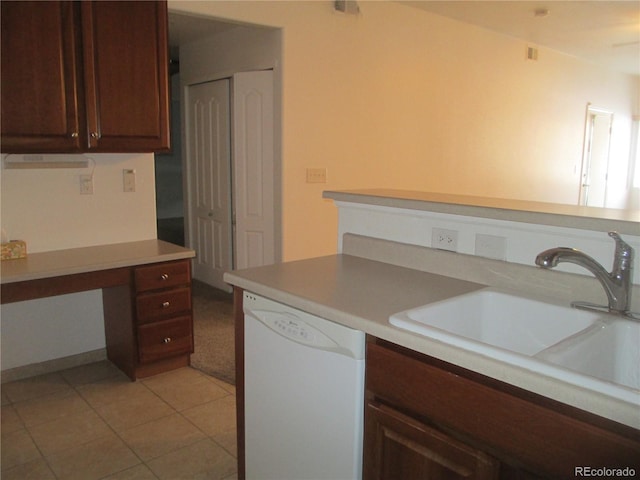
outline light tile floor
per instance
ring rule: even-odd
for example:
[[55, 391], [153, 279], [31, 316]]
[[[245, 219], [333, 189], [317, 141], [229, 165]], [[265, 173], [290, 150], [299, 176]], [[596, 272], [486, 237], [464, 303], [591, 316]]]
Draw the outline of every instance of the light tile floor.
[[129, 479], [212, 479], [231, 480], [237, 478], [235, 408], [235, 387], [191, 368], [184, 368], [145, 379], [132, 382], [108, 361], [105, 361], [1, 385], [1, 476], [3, 480], [94, 479], [124, 480]]

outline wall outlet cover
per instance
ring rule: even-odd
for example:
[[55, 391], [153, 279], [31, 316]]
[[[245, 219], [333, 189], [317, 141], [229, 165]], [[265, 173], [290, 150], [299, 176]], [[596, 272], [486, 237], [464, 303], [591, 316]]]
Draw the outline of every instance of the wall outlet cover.
[[431, 244], [432, 248], [434, 248], [456, 252], [457, 250], [458, 233], [456, 230], [452, 230], [439, 228], [432, 228], [432, 240]]

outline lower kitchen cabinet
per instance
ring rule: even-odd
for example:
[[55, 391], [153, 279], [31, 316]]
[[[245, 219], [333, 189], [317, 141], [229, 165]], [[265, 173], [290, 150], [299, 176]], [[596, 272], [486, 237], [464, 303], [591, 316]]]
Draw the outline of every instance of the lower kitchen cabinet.
[[145, 377], [190, 364], [190, 355], [194, 350], [190, 260], [180, 260], [134, 267], [132, 273], [133, 280], [131, 285], [122, 285], [103, 289], [103, 303], [105, 315], [105, 328], [108, 358], [133, 379]]
[[368, 460], [365, 464], [365, 478], [381, 480], [402, 479], [491, 479], [497, 478], [500, 462], [481, 451], [470, 447], [428, 426], [413, 418], [383, 404], [371, 402], [366, 405], [367, 431], [367, 454]]
[[503, 479], [574, 478], [578, 467], [599, 468], [631, 468], [640, 473], [640, 431], [500, 382], [390, 343], [371, 338], [367, 345], [365, 427], [363, 476], [365, 480], [416, 479]]

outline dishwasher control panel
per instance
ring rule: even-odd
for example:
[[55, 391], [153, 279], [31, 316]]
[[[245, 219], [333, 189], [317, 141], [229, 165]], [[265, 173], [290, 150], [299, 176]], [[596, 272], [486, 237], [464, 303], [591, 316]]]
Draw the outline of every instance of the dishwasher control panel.
[[332, 351], [359, 359], [364, 359], [364, 333], [281, 303], [245, 291], [243, 299], [243, 306], [245, 317], [245, 323], [253, 318], [280, 335], [292, 341], [319, 349]]
[[313, 342], [314, 338], [314, 332], [301, 322], [291, 319], [278, 318], [273, 321], [273, 326], [277, 329], [284, 335], [294, 338], [299, 338], [308, 342]]

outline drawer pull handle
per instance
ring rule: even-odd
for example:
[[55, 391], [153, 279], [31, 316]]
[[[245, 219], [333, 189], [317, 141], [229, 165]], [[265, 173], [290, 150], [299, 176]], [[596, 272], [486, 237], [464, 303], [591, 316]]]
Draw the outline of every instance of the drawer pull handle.
[[169, 276], [169, 274], [165, 273], [163, 273], [160, 277], [160, 279], [164, 281], [168, 280]]
[[163, 339], [163, 343], [166, 344], [170, 343], [172, 340], [172, 338], [170, 337], [166, 337]]
[[170, 306], [170, 302], [168, 301], [166, 301], [162, 303], [162, 308], [168, 308]]

